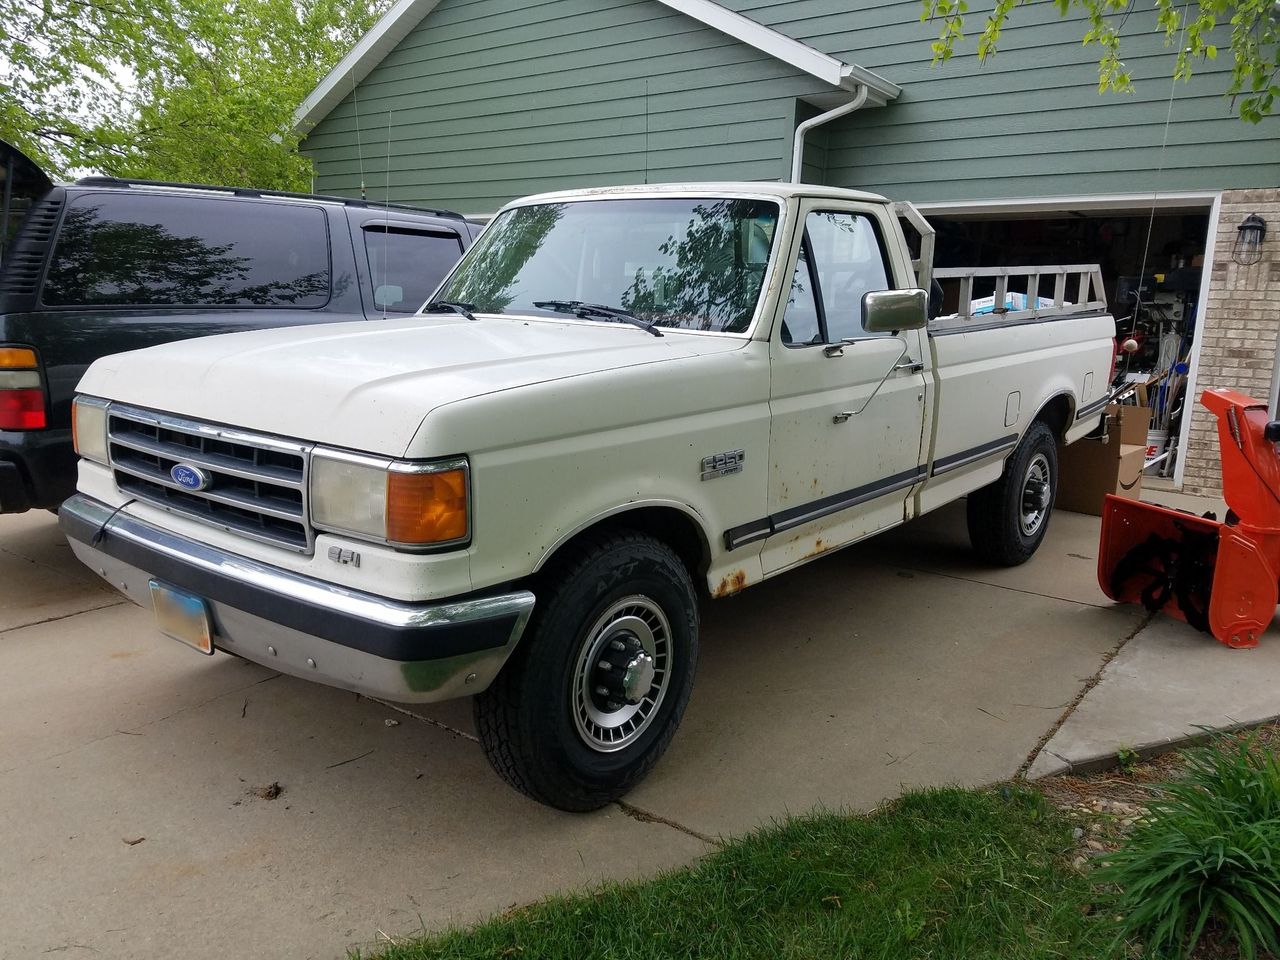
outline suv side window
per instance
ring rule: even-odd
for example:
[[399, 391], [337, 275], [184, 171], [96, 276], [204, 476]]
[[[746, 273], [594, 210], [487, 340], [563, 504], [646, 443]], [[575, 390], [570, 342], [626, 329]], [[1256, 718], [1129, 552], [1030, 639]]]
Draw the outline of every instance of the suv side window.
[[364, 243], [374, 294], [375, 310], [396, 313], [414, 313], [421, 307], [460, 258], [462, 251], [461, 241], [456, 235], [424, 232], [404, 228], [377, 225], [364, 227]]
[[134, 190], [84, 194], [71, 199], [63, 219], [41, 297], [45, 305], [271, 306], [316, 308], [324, 305], [330, 297], [330, 263], [326, 217], [322, 210], [304, 205], [144, 193]]
[[[783, 341], [795, 345], [817, 342], [830, 342], [882, 335], [866, 332], [862, 325], [862, 297], [868, 291], [890, 289], [883, 246], [877, 224], [866, 215], [840, 211], [814, 211], [807, 216], [801, 254], [784, 318]], [[815, 326], [820, 336], [810, 339]], [[817, 316], [811, 320], [806, 314], [815, 311]]]

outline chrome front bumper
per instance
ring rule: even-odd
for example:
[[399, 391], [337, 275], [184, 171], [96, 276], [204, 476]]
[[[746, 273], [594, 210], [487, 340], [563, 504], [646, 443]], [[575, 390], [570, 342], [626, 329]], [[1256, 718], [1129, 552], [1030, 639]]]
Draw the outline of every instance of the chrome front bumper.
[[429, 702], [469, 695], [485, 689], [505, 664], [528, 622], [535, 600], [529, 591], [469, 596], [441, 603], [415, 604], [395, 601], [295, 574], [181, 536], [127, 515], [82, 494], [64, 502], [59, 514], [62, 527], [77, 557], [140, 606], [151, 608], [150, 581], [154, 579], [202, 597], [210, 609], [216, 647], [284, 673], [373, 696], [407, 702]]

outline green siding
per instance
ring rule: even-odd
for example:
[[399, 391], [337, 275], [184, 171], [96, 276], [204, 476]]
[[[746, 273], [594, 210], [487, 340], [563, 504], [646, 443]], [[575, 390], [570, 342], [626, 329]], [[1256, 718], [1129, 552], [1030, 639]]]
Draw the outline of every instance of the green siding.
[[[316, 162], [317, 190], [355, 196], [363, 179], [369, 198], [450, 206], [468, 213], [486, 212], [523, 193], [580, 186], [709, 179], [778, 179], [787, 172], [794, 124], [818, 111], [800, 98], [830, 91], [825, 85], [652, 0], [444, 0], [357, 88], [318, 125], [303, 145]], [[948, 64], [932, 66], [930, 45], [937, 28], [919, 21], [920, 0], [721, 0], [724, 5], [843, 60], [875, 70], [905, 90], [888, 108], [866, 110], [811, 133], [805, 159], [804, 178], [919, 200], [952, 200], [1276, 186], [1280, 181], [1280, 116], [1253, 127], [1236, 120], [1225, 97], [1229, 58], [1202, 65], [1191, 82], [1176, 84], [1167, 134], [1172, 59], [1148, 12], [1134, 12], [1126, 23], [1124, 55], [1138, 88], [1130, 95], [1096, 93], [1097, 50], [1079, 44], [1084, 27], [1078, 16], [1063, 21], [1046, 1], [1016, 8], [997, 57], [981, 66], [972, 54], [973, 40]], [[985, 18], [985, 5], [969, 15], [974, 32]]]
[[362, 176], [369, 198], [442, 205], [470, 213], [491, 211], [515, 196], [544, 190], [618, 183], [721, 179], [777, 179], [784, 173], [798, 97], [824, 92], [824, 84], [652, 0], [556, 0], [512, 6], [509, 0], [445, 0], [306, 138], [305, 151], [315, 159], [317, 191], [358, 195]]
[[[915, 200], [949, 200], [1262, 187], [1280, 185], [1280, 116], [1254, 126], [1234, 119], [1230, 102], [1223, 95], [1229, 79], [1229, 55], [1198, 66], [1190, 83], [1171, 83], [1174, 54], [1155, 31], [1154, 14], [1137, 9], [1124, 25], [1122, 54], [1136, 82], [1133, 94], [1097, 94], [1097, 47], [1081, 46], [1084, 26], [1078, 14], [1062, 20], [1052, 4], [1042, 2], [1016, 8], [997, 56], [981, 66], [972, 52], [990, 4], [977, 5], [969, 15], [970, 38], [951, 62], [933, 67], [930, 46], [938, 27], [919, 21], [920, 0], [723, 0], [728, 7], [835, 56], [875, 71], [905, 88], [902, 97], [887, 109], [867, 111], [831, 124], [823, 181]], [[1166, 116], [1171, 117], [1164, 151]]]

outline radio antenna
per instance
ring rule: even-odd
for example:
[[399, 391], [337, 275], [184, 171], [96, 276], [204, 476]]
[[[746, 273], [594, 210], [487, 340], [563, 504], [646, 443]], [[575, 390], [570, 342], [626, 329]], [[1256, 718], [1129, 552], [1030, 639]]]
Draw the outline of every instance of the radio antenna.
[[644, 130], [644, 177], [643, 181], [647, 186], [649, 175], [649, 80], [645, 79], [644, 108], [644, 119], [645, 123]]
[[358, 99], [358, 89], [353, 73], [352, 77], [353, 99], [357, 144], [357, 152], [360, 180], [360, 195], [362, 200], [367, 200], [363, 163], [360, 123]]
[[389, 108], [387, 116], [386, 141], [386, 156], [384, 210], [382, 272], [384, 295], [382, 306], [383, 320], [387, 319], [388, 305], [386, 298], [387, 291], [390, 223], [390, 200], [391, 178], [390, 164], [391, 156], [392, 110]]

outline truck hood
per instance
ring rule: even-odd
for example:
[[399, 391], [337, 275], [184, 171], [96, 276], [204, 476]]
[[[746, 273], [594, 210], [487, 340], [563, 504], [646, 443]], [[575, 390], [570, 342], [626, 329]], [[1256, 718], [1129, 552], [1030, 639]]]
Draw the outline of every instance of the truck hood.
[[79, 384], [78, 392], [201, 420], [392, 456], [401, 456], [424, 418], [438, 406], [494, 392], [620, 368], [741, 348], [744, 340], [670, 333], [659, 339], [630, 326], [535, 319], [414, 316], [402, 319], [275, 329], [181, 341], [102, 358], [92, 365]]

